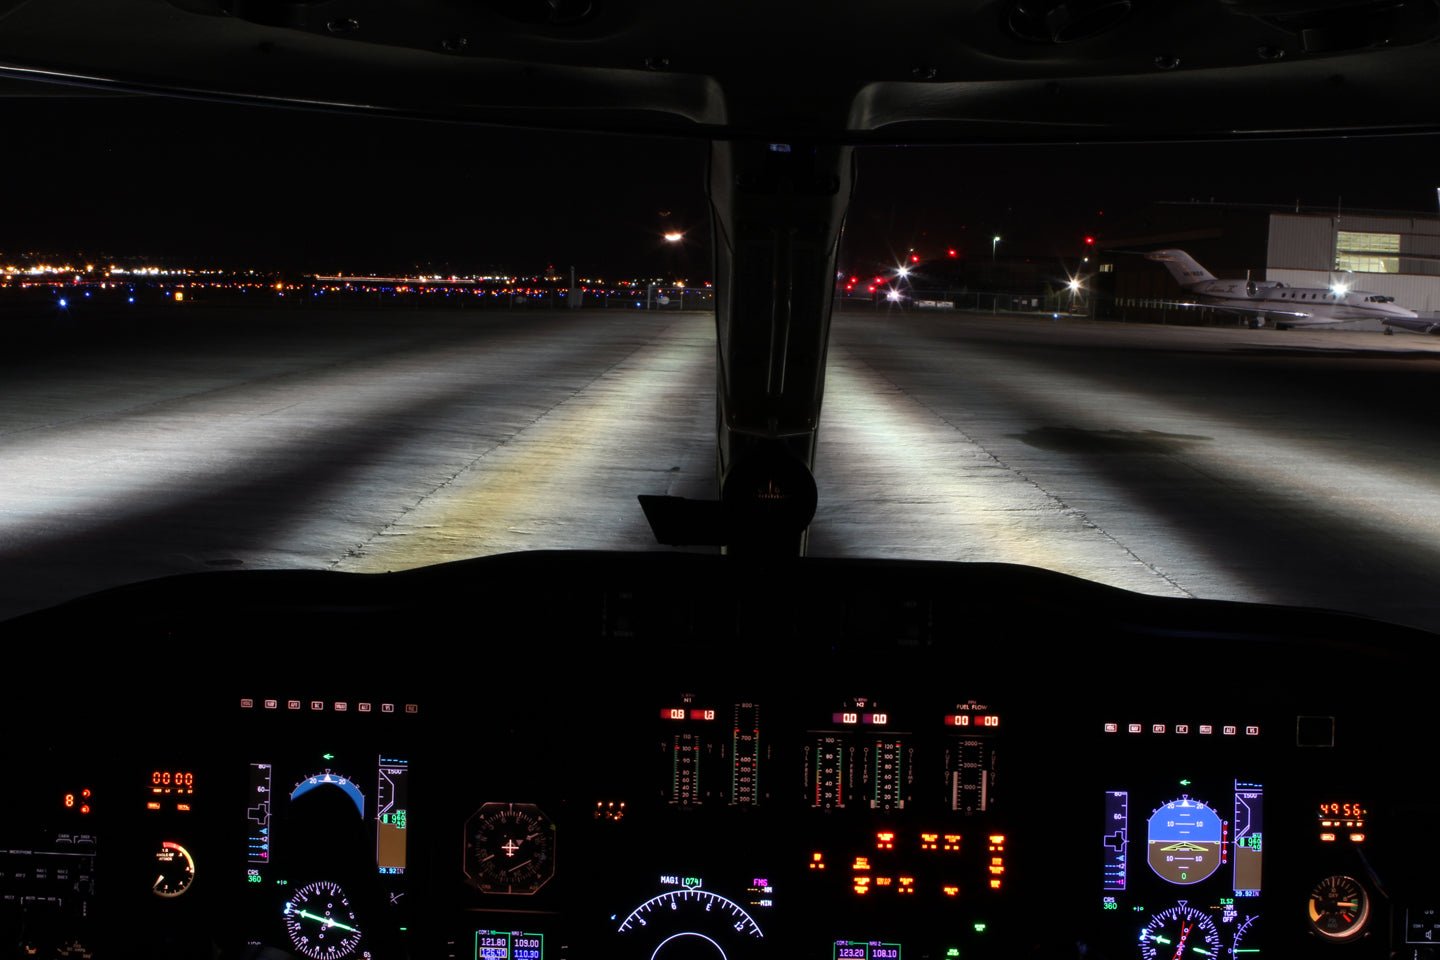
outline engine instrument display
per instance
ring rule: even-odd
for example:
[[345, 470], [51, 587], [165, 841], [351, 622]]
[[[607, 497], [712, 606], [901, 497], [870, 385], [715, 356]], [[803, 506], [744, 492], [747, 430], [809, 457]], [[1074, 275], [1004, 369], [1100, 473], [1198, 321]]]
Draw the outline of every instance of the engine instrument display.
[[1337, 875], [1325, 878], [1312, 889], [1308, 903], [1308, 915], [1311, 929], [1324, 940], [1339, 942], [1350, 940], [1362, 934], [1368, 923], [1370, 912], [1370, 900], [1362, 884], [1350, 877]]

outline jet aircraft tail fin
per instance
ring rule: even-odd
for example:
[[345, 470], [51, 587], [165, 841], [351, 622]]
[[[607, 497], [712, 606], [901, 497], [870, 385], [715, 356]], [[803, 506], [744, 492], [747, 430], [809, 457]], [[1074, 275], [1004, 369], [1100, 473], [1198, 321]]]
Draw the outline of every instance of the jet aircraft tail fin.
[[1216, 279], [1213, 275], [1183, 250], [1175, 249], [1163, 249], [1146, 254], [1147, 259], [1162, 262], [1179, 284], [1183, 287], [1189, 287], [1195, 284]]

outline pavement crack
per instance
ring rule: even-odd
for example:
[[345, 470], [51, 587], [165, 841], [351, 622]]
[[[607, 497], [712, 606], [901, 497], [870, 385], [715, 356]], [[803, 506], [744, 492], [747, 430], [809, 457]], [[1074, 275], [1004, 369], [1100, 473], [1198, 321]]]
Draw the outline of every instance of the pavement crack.
[[1143, 568], [1185, 596], [1193, 598], [1194, 594], [1157, 566], [1143, 558], [1131, 547], [1094, 520], [1082, 509], [1071, 505], [1061, 496], [1053, 492], [1023, 470], [1012, 465], [950, 418], [868, 362], [843, 346], [836, 344], [831, 347], [832, 353], [843, 351], [852, 363], [865, 369], [874, 378], [889, 385], [893, 390], [956, 433], [996, 466], [1028, 485], [1043, 497], [1077, 520], [1082, 526], [1093, 531]]

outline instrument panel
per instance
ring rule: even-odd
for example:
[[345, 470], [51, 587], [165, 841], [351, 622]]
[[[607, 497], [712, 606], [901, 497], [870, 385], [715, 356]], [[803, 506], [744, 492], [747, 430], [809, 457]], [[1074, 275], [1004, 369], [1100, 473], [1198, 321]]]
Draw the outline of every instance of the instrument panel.
[[[1435, 819], [1421, 757], [1435, 725], [1418, 696], [1428, 637], [1328, 615], [1153, 600], [1025, 575], [1008, 592], [963, 581], [968, 568], [821, 566], [819, 578], [763, 599], [735, 591], [724, 558], [629, 561], [580, 555], [467, 566], [468, 593], [440, 583], [444, 604], [368, 581], [353, 599], [306, 588], [298, 606], [225, 580], [231, 607], [216, 607], [213, 580], [168, 583], [103, 601], [104, 622], [139, 645], [97, 645], [95, 664], [8, 704], [28, 734], [8, 749], [16, 771], [0, 873], [0, 920], [14, 956], [406, 958], [757, 957], [869, 958], [1104, 957], [1431, 956], [1440, 892], [1420, 841]], [[120, 683], [104, 666], [107, 652], [152, 658], [172, 673], [164, 683]], [[479, 618], [456, 636], [456, 615], [479, 600], [477, 584], [526, 612]], [[95, 618], [94, 605], [10, 624], [15, 637]], [[196, 593], [196, 603], [155, 603], [159, 589]]]

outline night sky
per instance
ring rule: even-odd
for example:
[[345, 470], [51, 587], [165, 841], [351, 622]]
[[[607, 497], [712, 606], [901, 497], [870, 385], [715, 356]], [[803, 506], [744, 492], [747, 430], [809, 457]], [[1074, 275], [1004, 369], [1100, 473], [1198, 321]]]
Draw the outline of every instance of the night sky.
[[[0, 216], [0, 258], [27, 251], [163, 257], [192, 264], [314, 271], [432, 269], [537, 273], [550, 265], [613, 276], [671, 273], [701, 279], [710, 276], [708, 209], [704, 191], [706, 146], [703, 142], [488, 129], [181, 101], [113, 98], [0, 101], [9, 135], [2, 158], [8, 187]], [[1127, 214], [1153, 200], [1204, 200], [1436, 212], [1436, 136], [1397, 139], [1097, 146], [868, 148], [860, 151], [858, 184], [847, 226], [844, 265], [852, 269], [902, 256], [912, 247], [928, 257], [953, 246], [969, 256], [989, 255], [991, 235], [1001, 234], [1010, 253], [1070, 255], [1086, 233], [1101, 237]], [[659, 236], [672, 228], [687, 232], [682, 248], [667, 247]]]

